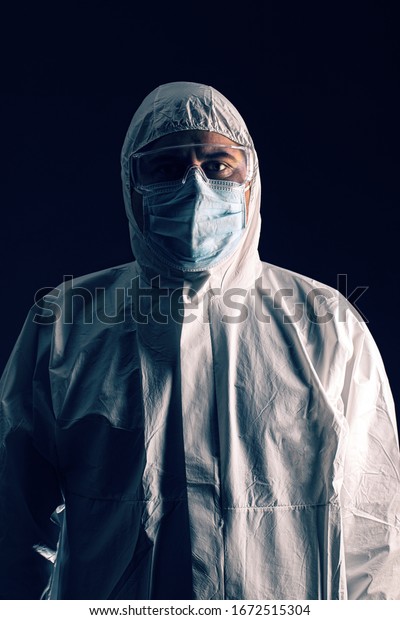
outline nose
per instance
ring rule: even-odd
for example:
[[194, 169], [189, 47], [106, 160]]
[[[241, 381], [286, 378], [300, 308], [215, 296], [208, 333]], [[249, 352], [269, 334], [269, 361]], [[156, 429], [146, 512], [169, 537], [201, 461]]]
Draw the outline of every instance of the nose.
[[196, 175], [196, 172], [200, 174], [203, 180], [207, 183], [208, 183], [208, 179], [205, 173], [200, 164], [196, 164], [192, 163], [186, 168], [186, 170], [182, 178], [182, 184], [185, 184], [190, 174]]

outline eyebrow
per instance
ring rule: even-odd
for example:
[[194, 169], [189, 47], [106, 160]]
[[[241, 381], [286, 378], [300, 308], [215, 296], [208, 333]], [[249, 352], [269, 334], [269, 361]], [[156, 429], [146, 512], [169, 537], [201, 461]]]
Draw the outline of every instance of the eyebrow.
[[[209, 150], [206, 144], [204, 147], [196, 148], [196, 156], [202, 158], [217, 158], [222, 157], [227, 158], [233, 160], [240, 160], [244, 157], [235, 157], [235, 153], [228, 150], [220, 149], [216, 151]], [[148, 161], [158, 160], [162, 161], [167, 160], [178, 160], [186, 157], [190, 154], [189, 150], [185, 151], [184, 147], [180, 153], [178, 149], [173, 148], [169, 153], [167, 147], [164, 152], [160, 151], [160, 152], [156, 154], [149, 153]]]
[[235, 162], [238, 164], [244, 163], [245, 159], [243, 152], [239, 149], [230, 149], [230, 145], [217, 145], [209, 144], [187, 145], [183, 144], [174, 146], [160, 148], [158, 153], [149, 151], [147, 160], [150, 165], [156, 162], [177, 162], [184, 161], [190, 156], [192, 147], [195, 147], [196, 158], [206, 161], [213, 161], [221, 158], [226, 159], [231, 162]]
[[200, 149], [200, 154], [204, 156], [215, 157], [215, 158], [223, 156], [223, 157], [227, 157], [232, 159], [236, 159], [233, 153], [229, 151], [220, 149], [222, 150], [217, 151], [207, 152], [203, 153]]

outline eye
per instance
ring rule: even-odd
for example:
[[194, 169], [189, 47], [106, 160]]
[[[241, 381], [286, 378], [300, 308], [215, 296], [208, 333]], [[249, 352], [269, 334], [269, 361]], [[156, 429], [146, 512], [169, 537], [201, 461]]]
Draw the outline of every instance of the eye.
[[208, 178], [213, 179], [221, 179], [229, 177], [232, 173], [232, 169], [230, 165], [223, 161], [219, 160], [210, 160], [202, 163], [202, 168], [206, 174]]
[[179, 178], [183, 175], [183, 170], [184, 166], [179, 158], [154, 158], [152, 161], [144, 162], [142, 169], [143, 176], [151, 182], [160, 182], [180, 179]]

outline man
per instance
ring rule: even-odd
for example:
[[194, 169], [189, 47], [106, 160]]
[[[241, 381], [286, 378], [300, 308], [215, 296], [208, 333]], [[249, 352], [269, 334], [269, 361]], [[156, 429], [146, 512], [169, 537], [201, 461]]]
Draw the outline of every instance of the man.
[[32, 309], [4, 374], [2, 386], [1, 555], [1, 589], [3, 598], [116, 599], [395, 599], [399, 597], [400, 540], [399, 531], [400, 466], [394, 406], [381, 358], [365, 325], [340, 293], [311, 279], [260, 261], [257, 250], [260, 227], [260, 180], [255, 149], [242, 117], [224, 96], [207, 85], [181, 82], [162, 85], [147, 96], [135, 114], [122, 149], [123, 189], [135, 261], [63, 284]]

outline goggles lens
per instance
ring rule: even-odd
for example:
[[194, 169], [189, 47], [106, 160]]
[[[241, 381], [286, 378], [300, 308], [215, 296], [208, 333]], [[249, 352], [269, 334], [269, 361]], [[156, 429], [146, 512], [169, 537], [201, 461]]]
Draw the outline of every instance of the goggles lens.
[[131, 172], [134, 184], [136, 188], [144, 187], [152, 184], [179, 181], [185, 182], [187, 171], [193, 167], [199, 167], [209, 180], [216, 180], [229, 181], [242, 184], [251, 179], [253, 175], [252, 155], [251, 148], [235, 145], [209, 144], [186, 144], [177, 146], [168, 147], [135, 153], [131, 157]]

